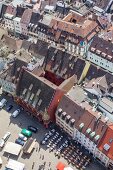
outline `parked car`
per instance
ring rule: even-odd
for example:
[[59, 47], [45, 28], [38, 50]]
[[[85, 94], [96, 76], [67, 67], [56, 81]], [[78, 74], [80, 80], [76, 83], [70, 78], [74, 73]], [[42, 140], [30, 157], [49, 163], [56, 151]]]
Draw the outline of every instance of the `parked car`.
[[7, 108], [8, 113], [13, 107], [13, 105], [9, 105]]
[[2, 139], [0, 139], [0, 147], [3, 148], [5, 144], [4, 140]]
[[5, 141], [3, 142], [6, 142], [10, 136], [12, 134], [9, 132], [7, 132], [2, 139]]
[[19, 134], [19, 139], [24, 140], [22, 141], [27, 141], [27, 137], [22, 134]]
[[3, 98], [0, 102], [0, 109], [4, 107], [6, 105], [7, 101], [7, 100]]
[[29, 130], [35, 133], [38, 131], [38, 128], [37, 128], [33, 126], [28, 126], [28, 130]]
[[32, 136], [32, 132], [26, 129], [22, 129], [21, 134], [25, 135], [27, 137], [31, 137]]
[[15, 144], [16, 143], [23, 146], [24, 145], [24, 141], [18, 138], [18, 139], [15, 140]]
[[12, 117], [14, 117], [14, 118], [18, 116], [20, 112], [20, 109], [18, 109], [12, 113]]

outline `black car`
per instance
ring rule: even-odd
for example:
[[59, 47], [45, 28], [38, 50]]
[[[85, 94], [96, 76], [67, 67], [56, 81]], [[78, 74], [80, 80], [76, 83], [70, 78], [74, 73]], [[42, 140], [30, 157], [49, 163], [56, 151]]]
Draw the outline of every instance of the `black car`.
[[9, 105], [7, 108], [7, 111], [10, 111], [13, 107], [13, 105]]
[[35, 133], [38, 131], [38, 128], [37, 128], [33, 126], [28, 126], [28, 130], [29, 130]]

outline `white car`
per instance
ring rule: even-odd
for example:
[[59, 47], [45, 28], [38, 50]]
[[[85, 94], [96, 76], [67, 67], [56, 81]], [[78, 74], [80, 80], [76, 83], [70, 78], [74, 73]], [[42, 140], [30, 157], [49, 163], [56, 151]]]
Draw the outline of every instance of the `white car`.
[[10, 136], [12, 134], [10, 132], [6, 132], [6, 133], [2, 139], [5, 141], [3, 142], [6, 142]]
[[0, 102], [0, 107], [1, 109], [6, 105], [7, 101], [7, 100], [3, 98]]
[[19, 138], [24, 141], [27, 141], [27, 136], [26, 138], [23, 134], [19, 134]]
[[20, 112], [20, 109], [18, 109], [12, 113], [12, 117], [14, 117], [14, 118], [18, 116]]
[[4, 140], [2, 139], [0, 139], [0, 147], [3, 148], [5, 144]]

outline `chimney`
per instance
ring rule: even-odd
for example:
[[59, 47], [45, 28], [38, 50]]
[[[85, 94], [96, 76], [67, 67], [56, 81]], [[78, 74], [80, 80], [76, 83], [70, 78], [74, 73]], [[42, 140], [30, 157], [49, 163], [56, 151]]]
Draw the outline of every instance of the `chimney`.
[[94, 81], [92, 84], [92, 88], [95, 84], [95, 83]]

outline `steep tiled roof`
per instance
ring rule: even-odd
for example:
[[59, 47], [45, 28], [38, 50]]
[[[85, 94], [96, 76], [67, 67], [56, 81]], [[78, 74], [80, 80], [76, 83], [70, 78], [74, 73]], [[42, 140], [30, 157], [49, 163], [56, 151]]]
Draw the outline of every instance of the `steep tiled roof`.
[[9, 4], [6, 10], [6, 13], [10, 14], [15, 16], [16, 14], [16, 8], [10, 5]]
[[[45, 108], [49, 108], [48, 107], [55, 92], [55, 90], [57, 86], [53, 85], [53, 84], [42, 77], [35, 76], [35, 75], [25, 70], [23, 70], [19, 83], [16, 94], [18, 95], [16, 96], [22, 97], [24, 89], [29, 89], [32, 83], [32, 87], [30, 91], [30, 94], [33, 94], [37, 96], [35, 97], [39, 97], [38, 98], [35, 108], [38, 110], [36, 111], [45, 111]], [[41, 101], [42, 101], [39, 106], [38, 107], [38, 102]], [[39, 95], [37, 95], [38, 90], [39, 91], [40, 91]], [[25, 96], [22, 98], [24, 99], [27, 97]], [[34, 102], [35, 98], [34, 99], [31, 104]]]
[[6, 35], [5, 34], [3, 38], [5, 43], [11, 50], [15, 50], [16, 51], [20, 49], [22, 45], [22, 40], [15, 39], [10, 37]]
[[32, 12], [32, 10], [30, 9], [26, 9], [23, 13], [21, 20], [21, 23], [28, 24], [29, 24], [31, 18]]
[[110, 61], [113, 61], [113, 44], [112, 43], [101, 38], [97, 36], [95, 36], [93, 40], [89, 49], [89, 51], [92, 51], [90, 52], [95, 53], [103, 58], [105, 58]]
[[[102, 138], [105, 133], [107, 129], [107, 124], [101, 120], [101, 117], [99, 120], [98, 115], [97, 115], [94, 117], [93, 118], [91, 122], [88, 127], [89, 128], [91, 129], [91, 132], [95, 132], [95, 138], [98, 134], [100, 137], [98, 141], [99, 142], [101, 138]], [[91, 139], [91, 137], [92, 136], [88, 135], [91, 140], [92, 140], [96, 143], [98, 142], [96, 141], [93, 139]]]
[[103, 92], [105, 90], [106, 92], [106, 88], [108, 91], [113, 83], [113, 76], [108, 73], [107, 72], [104, 76], [96, 78], [94, 78], [90, 81], [88, 81], [90, 82], [85, 85], [86, 90], [88, 88], [92, 88], [98, 91], [100, 91], [100, 88]]
[[105, 75], [106, 73], [106, 71], [101, 68], [99, 68], [96, 66], [92, 64], [91, 64], [87, 73], [86, 76], [87, 79], [90, 80], [94, 78], [97, 78]]
[[17, 6], [16, 12], [17, 10], [16, 15], [16, 17], [20, 17], [21, 18], [25, 10], [26, 9], [21, 6]]
[[44, 42], [45, 41], [38, 40], [36, 45], [35, 43], [34, 45], [34, 43], [29, 46], [29, 52], [33, 53], [36, 57], [37, 53], [38, 55], [45, 56], [47, 53], [48, 47], [48, 43]]
[[[78, 101], [71, 100], [71, 99], [68, 94], [66, 95], [64, 95], [59, 104], [58, 109], [61, 108], [62, 110], [62, 112], [66, 112], [66, 114], [71, 116], [72, 117], [70, 118], [75, 120], [75, 128], [79, 131], [86, 135], [86, 137], [90, 139], [92, 141], [97, 144], [101, 139], [104, 135], [107, 129], [108, 125], [112, 124], [111, 123], [110, 121], [107, 122], [104, 116], [101, 116], [99, 112], [96, 112], [92, 111], [92, 107], [86, 103], [86, 105], [84, 104], [85, 102], [82, 104], [76, 102]], [[81, 129], [80, 126], [82, 123], [83, 125], [83, 127]], [[87, 133], [87, 130], [90, 129], [90, 133]], [[99, 137], [97, 141], [96, 138], [96, 137]]]
[[[27, 66], [27, 62], [24, 61], [20, 59], [16, 58], [13, 63], [9, 64], [8, 67], [0, 76], [2, 79], [10, 81], [14, 83], [14, 81], [18, 78], [20, 71], [22, 67], [23, 66]], [[16, 81], [15, 83], [17, 83]]]
[[[27, 62], [24, 61], [20, 59], [16, 59], [13, 64], [11, 71], [11, 75], [9, 75], [13, 78], [14, 76], [16, 79], [19, 75], [19, 73], [22, 67], [23, 66], [27, 66]], [[17, 75], [18, 73], [18, 76]]]
[[93, 21], [86, 19], [79, 15], [73, 12], [70, 14], [68, 14], [68, 16], [62, 20], [58, 19], [52, 19], [51, 24], [50, 22], [50, 27], [57, 31], [56, 37], [59, 32], [60, 35], [61, 31], [63, 31], [74, 34], [74, 35], [79, 36], [83, 38], [87, 37], [97, 26], [97, 23], [94, 21]]
[[32, 43], [30, 41], [24, 40], [23, 40], [22, 44], [22, 48], [25, 48], [23, 49], [28, 50], [30, 46]]
[[58, 106], [58, 108], [61, 108], [63, 112], [65, 112], [69, 115], [70, 115], [72, 119], [75, 119], [75, 124], [79, 121], [81, 117], [84, 113], [85, 110], [82, 108], [81, 108], [80, 104], [75, 101], [71, 100], [67, 95], [64, 95], [61, 100]]
[[85, 61], [74, 56], [72, 56], [69, 54], [58, 49], [56, 49], [52, 47], [53, 48], [49, 48], [47, 55], [44, 62], [46, 66], [46, 69], [51, 71], [57, 75], [66, 79], [67, 78], [68, 78], [75, 74], [76, 76], [77, 74], [77, 77], [78, 81], [81, 75], [85, 65]]
[[[110, 126], [109, 126], [106, 132], [100, 142], [98, 146], [98, 149], [102, 152], [109, 158], [112, 160], [113, 160], [113, 125], [112, 125]], [[109, 149], [106, 149], [105, 145], [106, 147], [106, 143], [109, 147]]]
[[39, 23], [38, 22], [40, 18], [40, 14], [38, 13], [32, 12], [31, 19], [30, 18], [30, 23], [35, 24], [35, 25]]

